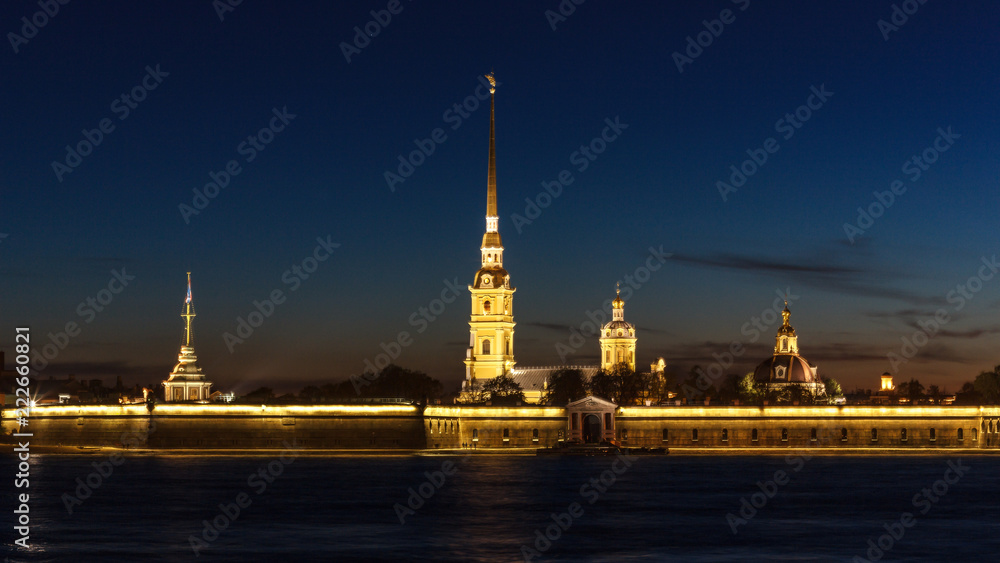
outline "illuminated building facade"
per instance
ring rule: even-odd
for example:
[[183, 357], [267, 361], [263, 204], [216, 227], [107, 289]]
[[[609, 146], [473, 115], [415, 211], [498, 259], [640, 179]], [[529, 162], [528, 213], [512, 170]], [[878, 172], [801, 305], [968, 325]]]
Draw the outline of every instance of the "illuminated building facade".
[[612, 320], [602, 327], [600, 337], [601, 359], [601, 368], [606, 371], [611, 371], [618, 363], [627, 363], [631, 369], [635, 370], [636, 335], [634, 325], [624, 321], [624, 302], [620, 296], [620, 288], [618, 288], [616, 298], [612, 304]]
[[163, 382], [165, 390], [165, 400], [169, 402], [192, 401], [205, 401], [209, 399], [211, 384], [208, 380], [198, 364], [193, 345], [193, 319], [196, 315], [193, 304], [190, 273], [188, 271], [188, 285], [184, 308], [181, 315], [185, 320], [185, 332], [177, 363], [170, 374], [167, 380]]

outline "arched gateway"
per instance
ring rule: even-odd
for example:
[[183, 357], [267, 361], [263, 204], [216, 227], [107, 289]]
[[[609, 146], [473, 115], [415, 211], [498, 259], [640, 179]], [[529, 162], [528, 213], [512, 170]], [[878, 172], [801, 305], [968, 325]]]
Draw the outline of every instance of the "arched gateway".
[[615, 412], [618, 406], [613, 403], [593, 396], [589, 396], [583, 399], [569, 403], [566, 408], [567, 418], [567, 434], [568, 441], [595, 444], [615, 439]]

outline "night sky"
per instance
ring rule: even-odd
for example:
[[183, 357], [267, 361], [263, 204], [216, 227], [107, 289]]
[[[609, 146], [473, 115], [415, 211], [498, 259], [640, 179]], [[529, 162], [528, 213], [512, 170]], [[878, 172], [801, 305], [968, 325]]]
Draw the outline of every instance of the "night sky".
[[[177, 359], [187, 270], [193, 272], [196, 349], [204, 369], [220, 390], [244, 393], [262, 385], [295, 392], [306, 382], [342, 381], [407, 332], [395, 362], [455, 385], [463, 377], [471, 282], [479, 264], [485, 213], [489, 114], [480, 76], [495, 69], [499, 226], [515, 293], [515, 356], [520, 366], [563, 364], [558, 350], [623, 284], [627, 319], [637, 325], [640, 367], [662, 356], [675, 371], [709, 365], [736, 342], [746, 347], [727, 372], [744, 373], [770, 354], [777, 323], [768, 311], [787, 290], [802, 354], [849, 389], [875, 386], [883, 370], [953, 390], [1000, 361], [1000, 282], [994, 281], [998, 218], [1000, 9], [995, 2], [904, 2], [894, 18], [890, 0], [767, 4], [755, 1], [587, 3], [558, 20], [559, 3], [402, 2], [386, 25], [367, 25], [387, 2], [243, 2], [220, 16], [210, 0], [195, 2], [69, 2], [23, 41], [8, 35], [3, 51], [3, 134], [0, 212], [1, 340], [10, 360], [15, 326], [30, 325], [37, 350], [53, 338], [65, 344], [40, 375], [99, 377], [148, 384], [163, 380]], [[224, 338], [277, 289], [284, 298], [242, 344]], [[39, 3], [17, 1], [0, 7], [3, 32], [21, 35]], [[598, 343], [590, 336], [564, 363], [597, 363]], [[420, 145], [427, 149], [401, 183], [386, 180]], [[227, 186], [201, 200], [195, 195], [229, 166]], [[642, 272], [652, 249], [671, 255], [654, 271]], [[553, 199], [543, 189], [565, 170], [567, 182]], [[76, 336], [60, 337], [69, 321], [80, 326]], [[99, 312], [86, 300], [112, 298]], [[112, 271], [134, 277], [123, 288]], [[546, 207], [527, 210], [526, 198]]]

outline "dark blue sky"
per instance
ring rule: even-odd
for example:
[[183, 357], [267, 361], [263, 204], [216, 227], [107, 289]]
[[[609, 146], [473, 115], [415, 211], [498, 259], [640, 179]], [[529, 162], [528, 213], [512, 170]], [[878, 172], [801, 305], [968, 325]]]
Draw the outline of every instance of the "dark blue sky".
[[[758, 339], [752, 324], [787, 288], [803, 355], [848, 387], [873, 387], [883, 370], [953, 389], [1000, 361], [1000, 287], [984, 264], [997, 254], [1000, 9], [994, 2], [927, 2], [885, 38], [877, 22], [892, 18], [893, 2], [782, 3], [713, 1], [689, 4], [585, 2], [553, 29], [543, 12], [559, 8], [555, 0], [526, 6], [409, 2], [348, 63], [341, 49], [387, 3], [243, 2], [221, 20], [209, 0], [189, 3], [68, 3], [25, 43], [7, 36], [3, 57], [3, 159], [0, 210], [3, 342], [9, 353], [15, 325], [31, 326], [38, 349], [70, 321], [81, 327], [43, 371], [43, 375], [87, 374], [150, 383], [164, 378], [176, 360], [186, 271], [193, 271], [197, 352], [208, 375], [224, 390], [248, 391], [262, 384], [297, 390], [302, 382], [338, 380], [358, 372], [403, 331], [412, 340], [395, 361], [453, 384], [461, 378], [468, 335], [468, 285], [478, 267], [485, 206], [489, 106], [481, 104], [459, 120], [452, 106], [475, 94], [482, 73], [496, 70], [498, 202], [506, 265], [517, 288], [515, 356], [521, 366], [562, 364], [557, 347], [613, 294], [615, 283], [645, 264], [651, 246], [673, 255], [627, 296], [626, 319], [637, 324], [639, 363], [661, 356], [678, 369], [709, 364], [736, 341], [749, 347], [727, 371], [743, 373], [769, 354], [778, 323], [765, 323]], [[392, 192], [383, 176], [438, 127], [448, 137]], [[227, 346], [223, 337], [276, 289], [286, 298], [244, 343]], [[179, 209], [233, 159], [241, 171], [196, 215], [184, 217]], [[512, 220], [564, 169], [574, 178], [529, 225]], [[728, 8], [730, 23], [679, 72], [674, 56]], [[69, 174], [52, 169], [103, 120], [114, 128]], [[768, 160], [723, 200], [718, 185], [770, 139]], [[898, 180], [891, 206], [851, 242], [844, 229]], [[581, 172], [577, 152], [615, 119], [628, 126]], [[313, 254], [319, 237], [341, 245], [297, 286], [284, 272]], [[39, 8], [35, 2], [7, 2], [0, 10], [3, 31], [17, 33]], [[134, 279], [99, 313], [86, 306], [122, 269]], [[418, 318], [456, 279], [463, 293], [430, 323]], [[252, 159], [241, 143], [270, 123], [285, 127]], [[134, 109], [116, 101], [158, 67], [161, 73]], [[596, 363], [598, 343], [590, 337], [566, 363]], [[778, 121], [797, 111], [808, 119], [792, 130]], [[905, 163], [928, 150], [934, 164]], [[287, 125], [271, 119], [285, 107]], [[812, 87], [833, 94], [812, 99]]]

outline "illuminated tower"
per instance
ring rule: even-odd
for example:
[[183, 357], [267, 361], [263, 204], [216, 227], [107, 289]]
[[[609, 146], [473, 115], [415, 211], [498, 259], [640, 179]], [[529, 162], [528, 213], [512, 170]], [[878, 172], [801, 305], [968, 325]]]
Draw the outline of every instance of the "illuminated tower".
[[469, 286], [471, 297], [470, 339], [465, 361], [467, 384], [474, 378], [479, 383], [496, 377], [512, 369], [515, 363], [513, 353], [514, 324], [512, 310], [512, 297], [515, 289], [511, 287], [509, 274], [503, 267], [503, 249], [498, 229], [498, 218], [496, 188], [495, 153], [494, 96], [496, 84], [493, 73], [486, 76], [490, 83], [490, 128], [486, 228], [481, 247], [481, 269], [476, 273], [473, 285]]
[[211, 383], [202, 372], [198, 364], [193, 345], [192, 321], [196, 315], [194, 310], [191, 287], [190, 271], [187, 275], [188, 285], [184, 308], [181, 315], [185, 320], [185, 329], [183, 341], [178, 358], [178, 363], [163, 384], [165, 388], [165, 398], [166, 402], [189, 401], [203, 401], [209, 399]]
[[601, 368], [606, 371], [610, 371], [616, 365], [623, 362], [627, 363], [631, 369], [635, 370], [635, 362], [636, 338], [634, 325], [624, 321], [624, 302], [620, 296], [620, 288], [616, 288], [617, 295], [612, 304], [613, 308], [613, 317], [611, 321], [603, 326], [600, 337], [601, 357]]

